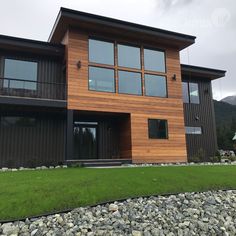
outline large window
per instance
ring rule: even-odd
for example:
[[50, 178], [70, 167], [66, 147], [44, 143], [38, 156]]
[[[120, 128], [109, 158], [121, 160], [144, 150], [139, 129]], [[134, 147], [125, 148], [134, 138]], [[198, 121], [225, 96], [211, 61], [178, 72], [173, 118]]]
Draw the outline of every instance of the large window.
[[37, 86], [37, 63], [35, 62], [19, 60], [11, 59], [5, 59], [4, 74], [4, 87], [6, 88], [23, 89], [32, 90], [36, 90]]
[[187, 82], [182, 82], [183, 101], [185, 103], [199, 104], [200, 103], [199, 96], [199, 90], [198, 85], [197, 83]]
[[140, 48], [138, 47], [129, 46], [125, 45], [118, 44], [118, 66], [125, 67], [140, 69], [141, 68], [140, 55]]
[[202, 134], [202, 129], [203, 128], [199, 127], [186, 126], [185, 128], [186, 134], [199, 134], [197, 135]]
[[115, 92], [115, 87], [114, 74], [114, 70], [112, 69], [107, 69], [98, 67], [94, 67], [90, 66], [89, 69], [89, 89], [92, 90], [108, 92]]
[[167, 120], [153, 119], [148, 119], [148, 124], [149, 138], [152, 139], [167, 139], [168, 137], [168, 129]]
[[149, 74], [145, 74], [145, 94], [148, 96], [154, 96], [163, 97], [167, 97], [166, 82], [166, 77], [164, 76], [153, 75]]
[[114, 65], [114, 44], [110, 42], [101, 41], [99, 40], [89, 39], [89, 61], [91, 62], [103, 64]]
[[141, 73], [130, 72], [124, 71], [118, 71], [119, 85], [119, 93], [133, 94], [138, 95], [142, 95], [142, 88], [141, 77]]
[[164, 72], [166, 71], [165, 64], [165, 53], [162, 51], [155, 50], [149, 49], [144, 49], [144, 66], [145, 70], [155, 71], [160, 72]]
[[89, 89], [95, 91], [112, 92], [126, 94], [151, 96], [160, 97], [167, 97], [167, 77], [165, 63], [165, 52], [158, 50], [144, 48], [142, 45], [138, 46], [133, 46], [125, 44], [121, 42], [112, 42], [95, 39], [89, 39]]

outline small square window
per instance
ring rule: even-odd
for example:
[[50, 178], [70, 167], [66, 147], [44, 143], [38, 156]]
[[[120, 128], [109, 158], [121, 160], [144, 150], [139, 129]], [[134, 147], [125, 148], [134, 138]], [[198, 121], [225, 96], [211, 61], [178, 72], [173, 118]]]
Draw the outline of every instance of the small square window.
[[153, 119], [148, 119], [148, 124], [149, 138], [152, 139], [168, 139], [168, 127], [167, 120]]

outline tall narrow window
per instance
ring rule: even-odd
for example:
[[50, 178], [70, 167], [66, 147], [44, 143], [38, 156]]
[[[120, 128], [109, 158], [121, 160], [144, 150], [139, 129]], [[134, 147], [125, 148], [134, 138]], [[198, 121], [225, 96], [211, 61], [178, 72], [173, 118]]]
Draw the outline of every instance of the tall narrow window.
[[118, 66], [122, 67], [126, 67], [140, 69], [141, 67], [140, 52], [140, 48], [138, 47], [124, 45], [118, 44]]
[[114, 44], [110, 42], [102, 41], [93, 39], [89, 39], [89, 62], [98, 63], [103, 64], [114, 65]]
[[141, 73], [130, 72], [124, 71], [118, 71], [119, 83], [119, 93], [131, 94], [138, 95], [142, 95], [141, 77]]
[[189, 83], [189, 89], [190, 99], [190, 103], [200, 104], [199, 103], [199, 93], [198, 84], [196, 83]]
[[167, 139], [168, 137], [168, 129], [167, 120], [153, 119], [148, 119], [148, 124], [149, 138], [152, 139]]
[[182, 82], [182, 87], [183, 101], [185, 103], [189, 103], [189, 96], [188, 83], [186, 82]]
[[150, 49], [144, 49], [144, 66], [145, 70], [155, 71], [159, 72], [163, 72], [163, 74], [166, 70], [165, 65], [165, 53], [163, 51], [159, 51]]
[[32, 90], [36, 90], [37, 86], [37, 63], [35, 62], [19, 60], [11, 59], [5, 59], [4, 74], [4, 87], [6, 88], [23, 89]]
[[164, 76], [153, 75], [149, 74], [145, 74], [145, 95], [148, 96], [154, 96], [163, 97], [167, 97], [166, 81], [166, 77]]

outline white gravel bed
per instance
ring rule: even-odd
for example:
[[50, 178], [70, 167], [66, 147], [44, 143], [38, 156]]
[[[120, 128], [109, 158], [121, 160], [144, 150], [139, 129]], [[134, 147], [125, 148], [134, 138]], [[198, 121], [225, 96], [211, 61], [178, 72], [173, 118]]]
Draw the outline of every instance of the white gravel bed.
[[81, 207], [67, 213], [57, 214], [34, 219], [27, 219], [24, 221], [0, 224], [0, 235], [23, 236], [32, 236], [51, 235], [58, 236], [65, 235], [70, 236], [74, 235], [79, 236], [91, 236], [95, 235], [106, 236], [126, 235], [137, 236], [162, 236], [166, 235], [170, 236], [177, 235], [226, 235], [236, 235], [236, 190], [228, 191], [211, 191], [200, 193], [187, 193], [175, 195], [132, 199], [128, 199], [122, 202], [115, 202], [111, 204], [101, 205], [93, 207]]

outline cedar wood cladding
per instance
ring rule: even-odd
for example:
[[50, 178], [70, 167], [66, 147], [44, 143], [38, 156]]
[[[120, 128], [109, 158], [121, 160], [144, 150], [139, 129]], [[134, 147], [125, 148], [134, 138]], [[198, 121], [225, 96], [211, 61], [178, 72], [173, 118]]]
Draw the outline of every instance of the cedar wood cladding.
[[[137, 163], [140, 162], [183, 162], [187, 160], [184, 123], [182, 95], [181, 78], [179, 52], [177, 48], [164, 47], [163, 45], [148, 45], [166, 50], [167, 83], [168, 89], [168, 98], [162, 98], [142, 96], [129, 95], [114, 93], [108, 93], [92, 91], [88, 91], [88, 33], [82, 31], [70, 29], [67, 33], [65, 39], [67, 54], [67, 71], [68, 93], [68, 109], [104, 112], [111, 112], [130, 113], [131, 125], [131, 141], [132, 161]], [[156, 140], [148, 138], [148, 118], [167, 119], [168, 123], [169, 139], [165, 140]], [[78, 61], [81, 61], [82, 66], [79, 70], [76, 65]], [[176, 73], [177, 79], [175, 82], [170, 78]], [[120, 40], [116, 36], [115, 40]], [[124, 152], [130, 150], [123, 150]]]

